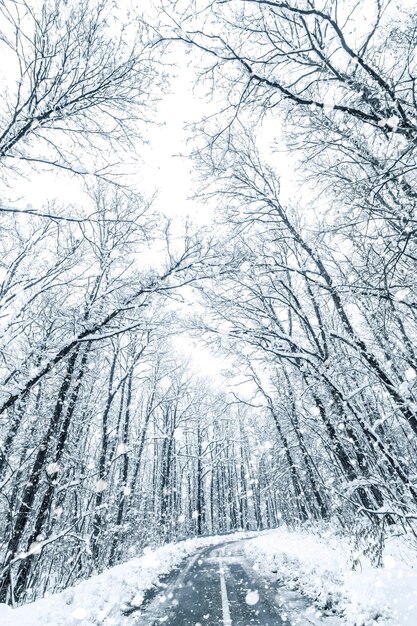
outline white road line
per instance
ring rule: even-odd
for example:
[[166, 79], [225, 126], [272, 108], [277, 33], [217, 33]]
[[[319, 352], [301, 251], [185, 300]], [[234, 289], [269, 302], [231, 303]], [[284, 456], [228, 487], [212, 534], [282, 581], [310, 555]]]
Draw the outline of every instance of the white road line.
[[222, 559], [223, 558], [219, 557], [219, 569], [220, 579], [221, 595], [223, 618], [223, 626], [232, 626], [229, 604], [225, 579], [225, 572]]

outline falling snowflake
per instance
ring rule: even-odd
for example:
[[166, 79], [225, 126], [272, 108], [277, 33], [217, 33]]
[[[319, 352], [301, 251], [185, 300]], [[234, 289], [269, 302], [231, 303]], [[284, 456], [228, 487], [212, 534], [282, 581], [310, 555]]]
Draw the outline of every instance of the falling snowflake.
[[96, 483], [95, 490], [98, 493], [100, 493], [106, 490], [107, 486], [107, 482], [105, 480], [101, 479]]
[[116, 456], [119, 456], [123, 454], [126, 454], [128, 450], [128, 446], [124, 443], [119, 443], [116, 450]]
[[245, 599], [246, 603], [250, 606], [252, 606], [256, 605], [259, 601], [259, 595], [258, 591], [254, 590], [255, 591], [249, 591], [246, 595]]
[[407, 380], [407, 381], [411, 381], [415, 379], [416, 377], [416, 371], [412, 368], [410, 368], [405, 371], [405, 376]]
[[48, 475], [49, 476], [53, 476], [58, 473], [60, 468], [58, 464], [56, 463], [51, 463], [46, 467], [46, 471]]

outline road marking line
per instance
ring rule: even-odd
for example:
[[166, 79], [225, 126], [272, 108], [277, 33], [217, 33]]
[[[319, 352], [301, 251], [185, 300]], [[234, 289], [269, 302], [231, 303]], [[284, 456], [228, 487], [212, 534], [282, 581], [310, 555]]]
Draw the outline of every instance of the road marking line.
[[224, 571], [223, 562], [221, 557], [219, 557], [219, 570], [220, 578], [221, 596], [223, 616], [223, 626], [232, 626], [229, 604], [226, 585]]

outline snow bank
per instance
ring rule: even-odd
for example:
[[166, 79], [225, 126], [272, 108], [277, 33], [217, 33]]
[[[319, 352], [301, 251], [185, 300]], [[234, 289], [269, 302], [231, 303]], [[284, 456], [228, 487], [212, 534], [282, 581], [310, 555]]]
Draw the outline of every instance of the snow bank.
[[145, 592], [158, 582], [159, 577], [170, 572], [181, 560], [202, 547], [230, 540], [239, 539], [254, 534], [238, 532], [232, 535], [197, 538], [167, 545], [153, 551], [147, 549], [141, 557], [132, 559], [125, 563], [114, 567], [58, 594], [38, 600], [15, 609], [0, 604], [0, 626], [121, 626], [125, 623], [132, 624], [132, 620], [122, 614], [123, 608], [130, 604], [140, 606]]
[[[187, 556], [208, 545], [247, 538], [241, 545], [249, 563], [262, 575], [286, 585], [278, 590], [284, 604], [290, 603], [291, 595], [286, 590], [298, 591], [312, 599], [319, 615], [335, 614], [342, 617], [342, 626], [417, 626], [417, 556], [399, 541], [388, 546], [384, 556], [384, 568], [375, 569], [363, 557], [356, 572], [351, 570], [351, 547], [349, 541], [329, 535], [320, 537], [306, 531], [292, 532], [283, 527], [266, 533], [242, 533], [193, 539], [165, 546], [153, 551], [147, 550], [142, 556], [112, 568], [63, 592], [14, 609], [0, 604], [0, 626], [121, 626], [134, 623], [133, 619], [122, 615], [126, 606], [140, 606], [146, 591], [158, 584], [159, 577], [168, 573]], [[314, 619], [307, 623], [316, 623]]]
[[399, 542], [389, 545], [384, 556], [384, 568], [373, 568], [363, 557], [357, 570], [353, 571], [350, 561], [351, 547], [347, 541], [330, 536], [319, 537], [306, 532], [291, 532], [284, 528], [279, 529], [247, 541], [242, 544], [248, 560], [259, 573], [280, 581], [291, 589], [300, 591], [311, 598], [320, 613], [341, 615], [343, 626], [417, 626], [417, 556]]

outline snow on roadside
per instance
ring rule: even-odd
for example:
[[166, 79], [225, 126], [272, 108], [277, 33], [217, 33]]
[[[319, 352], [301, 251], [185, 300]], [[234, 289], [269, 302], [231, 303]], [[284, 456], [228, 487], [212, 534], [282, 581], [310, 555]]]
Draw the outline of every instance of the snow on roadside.
[[260, 574], [280, 581], [288, 587], [300, 591], [313, 600], [318, 611], [329, 614], [333, 611], [342, 617], [342, 625], [347, 626], [417, 626], [417, 557], [403, 544], [396, 543], [386, 549], [383, 568], [374, 568], [363, 559], [358, 569], [353, 572], [349, 557], [351, 548], [347, 540], [329, 536], [319, 537], [307, 532], [299, 531], [290, 531], [282, 527], [267, 534], [248, 540], [242, 544], [248, 560]]
[[132, 624], [132, 620], [122, 617], [122, 607], [129, 603], [139, 607], [146, 591], [156, 585], [160, 576], [168, 573], [187, 556], [206, 546], [230, 540], [253, 536], [255, 534], [239, 532], [232, 535], [197, 538], [166, 545], [153, 551], [146, 549], [143, 556], [129, 560], [62, 592], [14, 609], [0, 603], [0, 626], [121, 626], [124, 622]]

